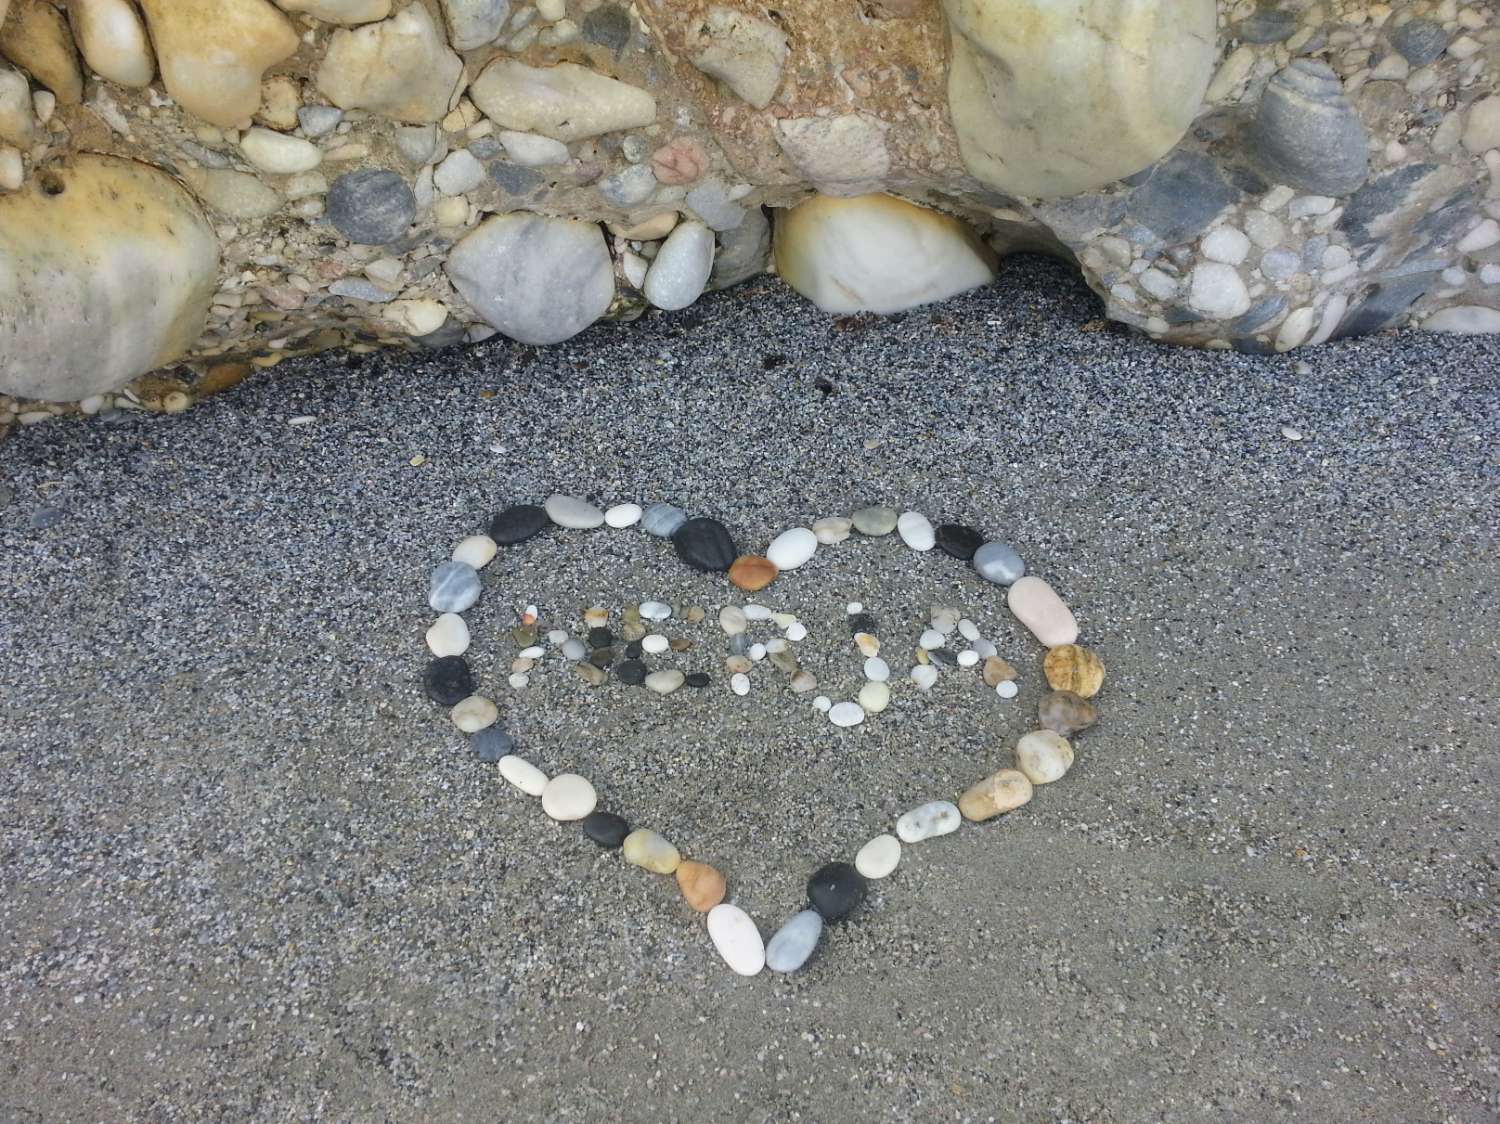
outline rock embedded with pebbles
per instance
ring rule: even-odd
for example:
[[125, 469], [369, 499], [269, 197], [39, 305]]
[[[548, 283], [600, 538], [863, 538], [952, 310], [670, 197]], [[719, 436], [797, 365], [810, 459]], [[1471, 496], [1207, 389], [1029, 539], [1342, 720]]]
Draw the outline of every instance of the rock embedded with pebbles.
[[960, 798], [959, 807], [964, 818], [974, 822], [981, 822], [1022, 806], [1031, 800], [1033, 793], [1032, 782], [1018, 769], [1002, 769], [967, 789]]
[[326, 216], [336, 230], [354, 244], [383, 245], [400, 240], [417, 218], [416, 198], [410, 187], [399, 174], [386, 169], [366, 168], [343, 174], [334, 180], [326, 196]]
[[467, 51], [482, 47], [494, 41], [499, 35], [510, 13], [509, 0], [442, 0], [442, 6], [451, 44], [456, 50]]

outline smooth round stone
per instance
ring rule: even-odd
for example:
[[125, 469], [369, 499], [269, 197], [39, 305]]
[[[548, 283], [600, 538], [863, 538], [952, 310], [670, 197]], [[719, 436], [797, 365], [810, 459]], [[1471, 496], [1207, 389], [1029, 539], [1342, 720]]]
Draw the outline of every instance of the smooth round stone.
[[957, 628], [960, 617], [956, 609], [949, 607], [935, 605], [930, 608], [930, 618], [931, 626], [946, 637], [951, 635]]
[[809, 901], [813, 908], [829, 923], [837, 923], [846, 917], [865, 900], [868, 889], [867, 880], [850, 863], [836, 861], [825, 864], [809, 878], [807, 890]]
[[957, 625], [958, 631], [963, 638], [971, 642], [979, 640], [982, 636], [978, 627], [970, 618], [960, 618]]
[[[753, 668], [753, 662], [741, 651], [734, 651], [735, 646], [732, 641], [731, 645], [732, 655], [725, 660], [726, 669], [730, 674], [747, 673]], [[744, 647], [749, 648], [747, 643]], [[733, 639], [744, 639], [741, 637]]]
[[798, 670], [799, 666], [796, 656], [783, 648], [773, 650], [769, 644], [765, 647], [772, 665], [788, 675], [794, 674]]
[[567, 632], [560, 629], [553, 629], [546, 634], [547, 641], [554, 646], [559, 646], [565, 643], [569, 638]]
[[1044, 696], [1038, 704], [1039, 725], [1068, 738], [1094, 725], [1098, 717], [1096, 707], [1077, 695], [1067, 691], [1053, 691]]
[[436, 619], [426, 632], [425, 637], [427, 645], [434, 656], [442, 657], [462, 656], [467, 650], [471, 641], [470, 632], [464, 619], [456, 613], [444, 613]]
[[960, 796], [959, 806], [964, 817], [973, 822], [981, 822], [1024, 805], [1031, 799], [1033, 792], [1032, 784], [1024, 774], [1015, 769], [1003, 769], [972, 786]]
[[1001, 585], [1011, 585], [1024, 575], [1025, 569], [1022, 559], [1014, 549], [1002, 542], [987, 542], [977, 550], [972, 559], [972, 565], [979, 575], [990, 582]]
[[725, 876], [713, 866], [694, 860], [682, 860], [677, 867], [674, 875], [684, 899], [691, 908], [698, 912], [705, 913], [723, 901], [727, 888]]
[[931, 665], [918, 665], [911, 668], [910, 677], [921, 690], [930, 690], [936, 683], [939, 677], [938, 669]]
[[604, 513], [595, 506], [582, 498], [555, 494], [545, 501], [544, 510], [552, 522], [561, 527], [575, 529], [591, 529], [604, 524]]
[[979, 662], [980, 658], [978, 652], [972, 649], [967, 649], [957, 654], [956, 659], [958, 666], [967, 668], [976, 666]]
[[851, 521], [853, 528], [864, 535], [875, 537], [888, 535], [897, 528], [898, 514], [894, 509], [882, 506], [870, 506], [854, 512]]
[[1091, 650], [1076, 644], [1066, 644], [1049, 649], [1044, 661], [1044, 673], [1048, 683], [1055, 690], [1071, 692], [1084, 699], [1092, 698], [1102, 688], [1105, 672], [1103, 661]]
[[985, 541], [981, 533], [973, 528], [956, 524], [942, 524], [935, 529], [935, 543], [939, 549], [950, 556], [965, 562], [970, 561]]
[[518, 756], [507, 755], [500, 758], [498, 762], [498, 771], [507, 782], [524, 793], [534, 796], [541, 796], [548, 783], [548, 778], [539, 768]]
[[981, 659], [987, 659], [998, 655], [998, 649], [994, 643], [983, 637], [979, 637], [972, 642], [974, 650], [980, 655]]
[[491, 726], [480, 731], [473, 736], [472, 743], [476, 755], [482, 763], [496, 763], [514, 749], [515, 745], [514, 739], [505, 731], [497, 726]]
[[511, 688], [518, 690], [523, 689], [529, 685], [529, 675], [523, 672], [514, 672], [508, 676], [507, 682]]
[[458, 656], [445, 656], [430, 661], [425, 670], [423, 680], [424, 689], [430, 698], [441, 705], [453, 706], [474, 693], [475, 683], [471, 671], [465, 659]]
[[1067, 738], [1049, 729], [1029, 732], [1019, 739], [1016, 746], [1016, 767], [1034, 785], [1050, 783], [1060, 779], [1068, 772], [1074, 761], [1074, 752]]
[[633, 503], [622, 503], [609, 507], [604, 514], [605, 522], [609, 527], [617, 529], [625, 528], [634, 525], [642, 518], [643, 510], [640, 505]]
[[1019, 691], [1018, 684], [1013, 680], [1002, 680], [995, 685], [995, 690], [998, 696], [1003, 699], [1013, 699], [1018, 695]]
[[1047, 582], [1034, 576], [1024, 576], [1011, 585], [1007, 595], [1008, 606], [1017, 619], [1031, 631], [1038, 641], [1049, 648], [1076, 643], [1079, 628], [1072, 612]]
[[607, 627], [597, 626], [590, 629], [587, 635], [587, 644], [593, 648], [601, 648], [611, 646], [614, 642], [614, 635]]
[[933, 801], [910, 810], [898, 818], [895, 831], [902, 842], [913, 843], [930, 838], [945, 835], [957, 830], [963, 820], [959, 810], [951, 801]]
[[367, 168], [340, 175], [332, 184], [325, 197], [325, 214], [328, 221], [350, 242], [368, 245], [383, 245], [400, 239], [416, 219], [418, 207], [415, 195], [402, 177], [391, 170]]
[[647, 533], [657, 537], [670, 538], [686, 522], [688, 517], [682, 509], [672, 504], [657, 502], [647, 506], [641, 518], [640, 527]]
[[777, 577], [778, 567], [767, 558], [754, 555], [740, 555], [729, 567], [728, 578], [734, 586], [748, 592], [756, 592], [767, 586]]
[[667, 695], [675, 691], [684, 685], [686, 677], [680, 670], [672, 669], [649, 673], [643, 682], [647, 688], [660, 695]]
[[711, 681], [709, 674], [702, 672], [693, 672], [685, 675], [684, 679], [685, 685], [697, 689], [708, 687]]
[[682, 562], [695, 569], [707, 572], [727, 571], [739, 553], [729, 532], [723, 524], [711, 518], [701, 517], [687, 520], [670, 538]]
[[766, 947], [765, 966], [776, 972], [789, 973], [800, 969], [812, 955], [819, 941], [823, 927], [823, 919], [816, 910], [808, 909], [796, 914], [775, 933]]
[[890, 677], [890, 669], [888, 663], [878, 656], [871, 656], [864, 661], [863, 670], [866, 679], [875, 682], [886, 682]]
[[818, 682], [814, 674], [806, 669], [798, 669], [792, 676], [789, 686], [792, 692], [796, 694], [805, 694], [817, 688]]
[[527, 540], [539, 533], [550, 522], [544, 509], [538, 505], [526, 504], [513, 506], [499, 513], [493, 518], [489, 531], [490, 538], [499, 545], [515, 545]]
[[994, 686], [1003, 681], [1016, 679], [1017, 671], [1009, 662], [997, 656], [986, 657], [982, 671], [983, 680], [987, 686]]
[[590, 661], [580, 661], [573, 664], [575, 672], [583, 681], [591, 686], [603, 686], [608, 680], [608, 675], [606, 671], [595, 663]]
[[670, 641], [666, 636], [654, 633], [646, 636], [640, 642], [643, 651], [648, 654], [662, 654], [670, 649]]
[[799, 642], [805, 639], [808, 634], [807, 628], [799, 621], [794, 621], [791, 625], [787, 627], [785, 634], [785, 638], [792, 642]]
[[672, 614], [671, 606], [663, 602], [653, 600], [642, 602], [639, 606], [639, 612], [641, 617], [646, 620], [657, 621], [668, 619]]
[[898, 865], [901, 857], [901, 842], [894, 836], [887, 833], [874, 837], [861, 847], [855, 858], [855, 868], [866, 879], [877, 880], [885, 877], [892, 873]]
[[561, 822], [581, 820], [594, 811], [597, 803], [597, 795], [593, 786], [586, 778], [573, 773], [562, 773], [548, 781], [540, 794], [543, 810], [550, 818]]
[[747, 619], [751, 621], [757, 621], [770, 619], [772, 615], [772, 611], [766, 606], [754, 603], [744, 605], [743, 610]]
[[561, 654], [567, 659], [573, 661], [583, 660], [587, 654], [587, 650], [584, 644], [576, 638], [571, 638], [562, 645]]
[[744, 611], [736, 606], [730, 605], [722, 608], [719, 614], [719, 622], [726, 635], [733, 636], [743, 634], [748, 626], [748, 622]]
[[623, 856], [628, 863], [660, 874], [672, 874], [681, 863], [681, 856], [676, 846], [652, 829], [638, 828], [628, 834], [623, 841]]
[[853, 525], [850, 519], [842, 517], [825, 517], [814, 521], [811, 528], [820, 545], [834, 545], [844, 541], [849, 537]]
[[865, 715], [865, 710], [857, 703], [844, 701], [835, 704], [828, 712], [829, 719], [836, 726], [849, 728], [863, 722]]
[[815, 553], [818, 545], [817, 537], [811, 529], [803, 527], [794, 527], [783, 532], [772, 540], [766, 551], [766, 558], [779, 570], [785, 571], [796, 569], [811, 559]]
[[518, 654], [518, 658], [534, 660], [540, 659], [545, 653], [545, 649], [540, 646], [534, 645], [522, 649]]
[[455, 726], [464, 733], [475, 733], [492, 725], [498, 720], [499, 714], [495, 703], [489, 699], [478, 695], [470, 695], [453, 706], [450, 716]]
[[761, 643], [755, 643], [749, 647], [748, 654], [753, 661], [758, 662], [766, 658], [767, 654], [767, 649], [765, 645]]
[[922, 633], [919, 639], [919, 647], [928, 650], [934, 650], [942, 647], [945, 642], [944, 634], [937, 629], [929, 628]]
[[623, 683], [633, 686], [638, 686], [644, 683], [648, 673], [647, 665], [637, 659], [627, 659], [619, 664], [616, 670], [616, 676]]
[[871, 681], [864, 684], [858, 693], [857, 698], [858, 705], [868, 714], [877, 714], [882, 712], [889, 706], [891, 694], [889, 684], [883, 681]]
[[927, 517], [917, 512], [905, 512], [900, 515], [897, 522], [897, 531], [904, 543], [912, 549], [922, 552], [930, 550], [935, 546], [935, 531]]
[[627, 659], [636, 660], [640, 659], [644, 652], [641, 640], [635, 640], [626, 644], [624, 650], [624, 654]]
[[468, 564], [449, 560], [441, 564], [433, 570], [430, 578], [429, 605], [435, 611], [441, 613], [461, 613], [474, 605], [480, 596], [481, 584], [476, 570]]
[[826, 713], [831, 709], [833, 704], [831, 698], [825, 695], [819, 695], [813, 699], [813, 707], [821, 713]]
[[788, 651], [790, 646], [789, 642], [783, 637], [777, 637], [765, 642], [766, 651], [772, 655]]
[[476, 534], [466, 537], [456, 545], [451, 557], [453, 561], [463, 562], [478, 570], [483, 568], [497, 554], [497, 543], [487, 535]]
[[751, 684], [748, 675], [742, 672], [737, 672], [731, 676], [730, 683], [732, 691], [739, 696], [745, 696], [750, 692]]
[[626, 820], [615, 813], [597, 810], [584, 817], [581, 825], [585, 835], [599, 846], [609, 849], [616, 849], [621, 847], [631, 830]]
[[707, 930], [714, 946], [729, 967], [737, 974], [748, 977], [757, 975], [766, 964], [766, 952], [763, 939], [753, 920], [740, 908], [731, 904], [718, 904], [710, 910], [707, 917]]

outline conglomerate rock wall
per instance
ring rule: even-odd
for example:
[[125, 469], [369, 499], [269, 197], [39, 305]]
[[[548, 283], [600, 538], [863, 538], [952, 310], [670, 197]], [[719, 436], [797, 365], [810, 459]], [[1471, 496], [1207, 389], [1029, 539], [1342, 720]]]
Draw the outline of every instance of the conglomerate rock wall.
[[567, 338], [601, 317], [632, 318], [649, 306], [672, 310], [771, 268], [826, 310], [892, 311], [984, 283], [1006, 252], [1041, 249], [1074, 260], [1113, 318], [1172, 343], [1282, 351], [1399, 324], [1451, 331], [1500, 331], [1500, 20], [1493, 2], [1323, 0], [787, 0], [637, 0], [0, 0], [0, 393], [0, 424], [47, 416], [39, 401], [179, 407], [255, 365], [330, 346], [445, 346], [501, 333], [538, 346]]

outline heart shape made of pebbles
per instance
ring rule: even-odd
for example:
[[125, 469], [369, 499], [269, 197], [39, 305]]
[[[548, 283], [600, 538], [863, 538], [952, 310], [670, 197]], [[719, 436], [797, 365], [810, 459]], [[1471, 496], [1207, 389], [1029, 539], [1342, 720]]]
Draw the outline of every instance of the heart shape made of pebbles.
[[[429, 697], [448, 707], [456, 728], [472, 736], [478, 760], [493, 765], [515, 791], [540, 800], [542, 812], [557, 822], [576, 822], [599, 847], [619, 850], [628, 864], [675, 878], [684, 901], [705, 916], [708, 937], [729, 968], [742, 975], [796, 971], [810, 959], [826, 925], [843, 921], [864, 901], [869, 885], [896, 870], [903, 848], [1012, 811], [1030, 802], [1036, 787], [1062, 779], [1075, 762], [1071, 737], [1094, 724], [1098, 714], [1090, 701], [1102, 686], [1105, 665], [1093, 651], [1078, 644], [1078, 627], [1072, 612], [1045, 581], [1030, 574], [1013, 548], [964, 525], [934, 525], [919, 512], [865, 506], [850, 517], [828, 517], [778, 534], [761, 555], [741, 554], [729, 529], [713, 518], [691, 518], [675, 505], [622, 503], [604, 510], [581, 498], [554, 495], [541, 506], [520, 503], [495, 515], [486, 533], [465, 537], [430, 576], [428, 603], [440, 615], [425, 632], [431, 659], [422, 678]], [[595, 784], [573, 771], [549, 777], [525, 758], [499, 724], [499, 707], [477, 688], [465, 655], [472, 639], [463, 615], [483, 592], [480, 574], [502, 550], [513, 549], [551, 526], [578, 531], [635, 529], [670, 542], [681, 562], [702, 573], [723, 573], [733, 588], [752, 595], [854, 534], [876, 539], [894, 534], [915, 553], [937, 552], [972, 566], [978, 576], [1005, 590], [1008, 609], [1047, 650], [1042, 669], [1051, 691], [1039, 702], [1038, 728], [1020, 737], [1015, 748], [1015, 765], [978, 780], [954, 800], [934, 799], [900, 815], [891, 832], [876, 833], [850, 861], [829, 860], [808, 879], [807, 903], [766, 942], [752, 917], [725, 899], [729, 881], [715, 866], [685, 857], [675, 844], [649, 828], [633, 827], [620, 813], [600, 808]], [[606, 608], [583, 612], [584, 639], [558, 628], [541, 634], [534, 605], [525, 609], [511, 636], [520, 646], [507, 685], [522, 692], [543, 662], [566, 661], [590, 687], [614, 680], [664, 696], [683, 688], [712, 688], [711, 675], [650, 668], [650, 659], [690, 645], [653, 629], [674, 617], [667, 601], [647, 600], [623, 611], [616, 636]], [[794, 695], [812, 694], [817, 678], [799, 665], [793, 646], [808, 634], [798, 617], [751, 602], [721, 607], [717, 621], [729, 640], [728, 686], [737, 696], [750, 693], [752, 671], [763, 661], [780, 670]], [[907, 678], [915, 691], [931, 690], [945, 666], [978, 675], [1004, 699], [1016, 696], [1015, 672], [972, 621], [952, 608], [933, 606]], [[859, 603], [849, 603], [846, 618], [866, 679], [856, 698], [836, 701], [820, 694], [812, 701], [835, 731], [859, 725], [889, 706], [894, 672], [881, 651], [877, 620]], [[755, 625], [778, 628], [782, 634], [764, 643], [749, 640]], [[688, 623], [702, 623], [707, 613], [695, 607], [684, 614]], [[955, 638], [968, 645], [955, 653], [949, 648]]]

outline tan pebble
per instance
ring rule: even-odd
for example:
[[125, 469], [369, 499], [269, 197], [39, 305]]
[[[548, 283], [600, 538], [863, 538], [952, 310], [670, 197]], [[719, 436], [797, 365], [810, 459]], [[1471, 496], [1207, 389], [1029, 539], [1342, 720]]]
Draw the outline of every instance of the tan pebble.
[[693, 646], [692, 641], [686, 638], [679, 637], [671, 639], [669, 645], [671, 650], [679, 652], [690, 650]]
[[1019, 770], [1006, 768], [999, 771], [970, 787], [959, 799], [959, 808], [965, 818], [976, 822], [983, 821], [1026, 804], [1033, 797], [1033, 783]]
[[1039, 578], [1029, 575], [1021, 578], [1011, 585], [1007, 593], [1007, 603], [1012, 613], [1031, 631], [1038, 641], [1049, 648], [1077, 642], [1078, 627], [1072, 612], [1048, 583]]
[[590, 627], [602, 627], [608, 623], [609, 614], [608, 610], [602, 607], [591, 607], [584, 612], [583, 617], [584, 622]]
[[916, 649], [913, 657], [916, 664], [921, 665], [927, 665], [931, 662], [928, 650], [920, 647]]
[[727, 889], [725, 876], [715, 868], [707, 864], [693, 860], [682, 860], [676, 869], [675, 876], [685, 901], [696, 911], [705, 913], [723, 900]]
[[1071, 692], [1082, 698], [1092, 698], [1101, 688], [1105, 673], [1104, 664], [1096, 653], [1077, 644], [1066, 644], [1050, 649], [1044, 660], [1044, 673], [1049, 685], [1056, 690]]
[[627, 641], [639, 641], [647, 635], [647, 630], [638, 616], [634, 621], [627, 620], [622, 624], [621, 635]]
[[592, 686], [600, 686], [607, 682], [608, 676], [604, 670], [587, 661], [578, 661], [574, 666], [579, 677]]
[[706, 617], [706, 610], [700, 606], [695, 605], [688, 608], [686, 612], [686, 620], [691, 624], [701, 623]]
[[748, 674], [753, 666], [753, 661], [743, 655], [730, 655], [725, 662], [726, 670], [731, 674]]
[[993, 687], [1006, 680], [1015, 680], [1018, 674], [1016, 669], [1007, 661], [997, 656], [992, 656], [985, 660], [982, 667], [983, 682], [989, 687]]
[[623, 856], [627, 862], [659, 874], [673, 874], [681, 862], [680, 853], [675, 846], [655, 831], [643, 828], [632, 831], [623, 841]]
[[528, 672], [535, 667], [536, 663], [535, 659], [525, 658], [518, 658], [512, 661], [511, 670], [514, 673], [523, 673]]
[[868, 658], [878, 655], [880, 648], [880, 642], [878, 638], [868, 633], [861, 632], [854, 635], [854, 641], [860, 653]]
[[802, 694], [814, 690], [817, 686], [817, 679], [813, 674], [805, 669], [800, 669], [794, 673], [790, 682], [790, 689], [795, 693]]
[[1066, 738], [1051, 730], [1044, 729], [1029, 733], [1020, 738], [1016, 747], [1017, 768], [1034, 784], [1044, 784], [1058, 780], [1067, 773], [1074, 761], [1074, 752], [1070, 743]]

